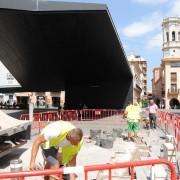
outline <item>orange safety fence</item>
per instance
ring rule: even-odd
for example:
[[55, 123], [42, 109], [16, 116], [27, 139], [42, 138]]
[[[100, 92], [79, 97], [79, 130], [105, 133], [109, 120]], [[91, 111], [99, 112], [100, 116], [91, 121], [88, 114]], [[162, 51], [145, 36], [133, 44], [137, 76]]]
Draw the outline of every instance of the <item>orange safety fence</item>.
[[31, 128], [31, 135], [35, 135], [40, 133], [43, 128], [47, 125], [53, 121], [33, 121]]
[[[41, 132], [41, 129], [45, 127], [48, 124], [54, 121], [60, 120], [69, 121], [89, 121], [102, 119], [110, 117], [113, 119], [111, 120], [118, 119], [122, 124], [124, 123], [124, 119], [120, 118], [119, 115], [120, 115], [124, 112], [121, 110], [103, 109], [85, 109], [81, 110], [60, 110], [59, 112], [57, 111], [37, 112], [33, 114], [33, 122], [31, 128], [33, 131], [32, 130], [32, 135], [34, 135]], [[23, 114], [20, 116], [20, 120], [29, 120], [29, 114]]]
[[[33, 120], [36, 121], [55, 121], [59, 119], [59, 116], [58, 111], [49, 111], [45, 112], [41, 112], [35, 113], [33, 115]], [[29, 114], [22, 114], [19, 119], [22, 120], [29, 120]]]
[[93, 120], [102, 119], [108, 117], [117, 116], [115, 115], [120, 115], [122, 112], [122, 110], [106, 109], [83, 109], [79, 111], [80, 115], [81, 118], [79, 119], [84, 120]]
[[159, 111], [158, 114], [158, 121], [159, 127], [161, 127], [165, 132], [166, 133], [170, 134], [174, 136], [176, 141], [177, 150], [180, 150], [180, 115], [173, 113], [166, 112], [162, 111]]
[[[33, 120], [36, 121], [52, 121], [59, 120], [59, 119], [67, 121], [78, 120], [93, 120], [102, 119], [108, 117], [117, 116], [123, 113], [123, 111], [122, 110], [106, 109], [84, 109], [80, 110], [60, 110], [59, 112], [57, 111], [51, 111], [35, 113], [33, 115]], [[20, 120], [28, 120], [29, 118], [29, 114], [23, 114], [20, 116]]]
[[[31, 132], [32, 135], [39, 133], [38, 134], [40, 133], [42, 128], [43, 128], [48, 124], [53, 121], [57, 121], [59, 118], [58, 112], [56, 111], [47, 111], [49, 112], [45, 112], [35, 113], [33, 115], [33, 122], [31, 126], [32, 131]], [[23, 114], [20, 116], [20, 120], [29, 120], [29, 114]]]
[[172, 180], [176, 180], [176, 173], [173, 164], [166, 160], [162, 159], [156, 159], [154, 160], [146, 160], [140, 161], [128, 162], [113, 164], [104, 164], [96, 165], [71, 167], [67, 167], [59, 169], [49, 170], [26, 171], [16, 172], [8, 172], [0, 173], [0, 179], [15, 178], [20, 178], [23, 180], [26, 178], [24, 177], [28, 177], [37, 176], [35, 177], [42, 176], [57, 175], [59, 176], [59, 180], [62, 180], [62, 175], [64, 174], [68, 174], [73, 173], [80, 174], [78, 173], [84, 174], [84, 180], [88, 180], [89, 173], [93, 171], [100, 171], [105, 170], [109, 172], [108, 179], [111, 180], [112, 180], [112, 170], [124, 168], [129, 168], [130, 170], [130, 176], [131, 180], [134, 180], [135, 178], [135, 167], [149, 166], [150, 165], [152, 166], [162, 164], [167, 165], [170, 171], [170, 176], [168, 177]]
[[60, 110], [59, 113], [59, 117], [61, 120], [70, 121], [76, 120], [80, 120], [78, 114], [78, 110]]

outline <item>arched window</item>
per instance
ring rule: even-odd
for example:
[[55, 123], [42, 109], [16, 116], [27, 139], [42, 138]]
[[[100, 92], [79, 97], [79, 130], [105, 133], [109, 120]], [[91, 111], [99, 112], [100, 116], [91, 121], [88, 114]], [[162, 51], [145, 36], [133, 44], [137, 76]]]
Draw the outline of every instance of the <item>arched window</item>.
[[175, 31], [173, 31], [172, 34], [172, 41], [175, 41]]
[[180, 32], [178, 32], [178, 39], [180, 42]]
[[170, 33], [166, 32], [167, 43], [169, 40], [169, 34]]

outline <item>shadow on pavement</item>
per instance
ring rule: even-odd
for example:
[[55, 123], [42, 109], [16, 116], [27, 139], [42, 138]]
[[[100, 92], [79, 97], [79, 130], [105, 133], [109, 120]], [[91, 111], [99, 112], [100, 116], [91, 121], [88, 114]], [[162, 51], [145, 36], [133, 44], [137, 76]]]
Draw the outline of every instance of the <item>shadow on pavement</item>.
[[1, 158], [0, 159], [0, 169], [2, 169], [6, 168], [10, 165], [10, 161], [14, 159], [18, 159], [27, 149], [28, 148], [20, 148], [16, 150], [9, 154], [8, 154], [5, 156]]

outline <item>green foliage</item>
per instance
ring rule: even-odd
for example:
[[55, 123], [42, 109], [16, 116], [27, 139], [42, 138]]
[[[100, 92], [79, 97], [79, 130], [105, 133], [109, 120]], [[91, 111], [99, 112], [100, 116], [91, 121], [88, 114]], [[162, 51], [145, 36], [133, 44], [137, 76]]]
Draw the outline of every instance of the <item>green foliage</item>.
[[145, 99], [142, 99], [142, 107], [145, 108], [149, 106], [149, 100], [147, 98], [143, 98]]

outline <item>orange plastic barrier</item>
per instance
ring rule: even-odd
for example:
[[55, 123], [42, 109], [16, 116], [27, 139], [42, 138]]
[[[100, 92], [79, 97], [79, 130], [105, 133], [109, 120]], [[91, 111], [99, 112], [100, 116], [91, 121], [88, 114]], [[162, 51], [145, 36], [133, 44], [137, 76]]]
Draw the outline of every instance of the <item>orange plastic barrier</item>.
[[24, 177], [39, 176], [58, 175], [60, 176], [59, 179], [62, 180], [62, 175], [64, 174], [77, 173], [84, 173], [84, 179], [87, 180], [88, 180], [88, 173], [93, 171], [97, 171], [106, 170], [109, 172], [109, 176], [108, 179], [111, 180], [112, 180], [112, 170], [116, 169], [125, 168], [129, 168], [130, 170], [130, 174], [131, 180], [133, 180], [135, 179], [135, 175], [134, 168], [136, 167], [152, 165], [153, 166], [159, 164], [163, 164], [167, 165], [170, 171], [170, 179], [172, 180], [176, 180], [176, 173], [173, 164], [166, 160], [160, 159], [156, 159], [158, 160], [151, 160], [139, 161], [129, 162], [114, 164], [104, 164], [78, 167], [71, 167], [63, 168], [55, 170], [44, 170], [32, 171], [12, 172], [0, 173], [0, 179], [11, 178], [20, 178], [23, 180], [26, 178]]

